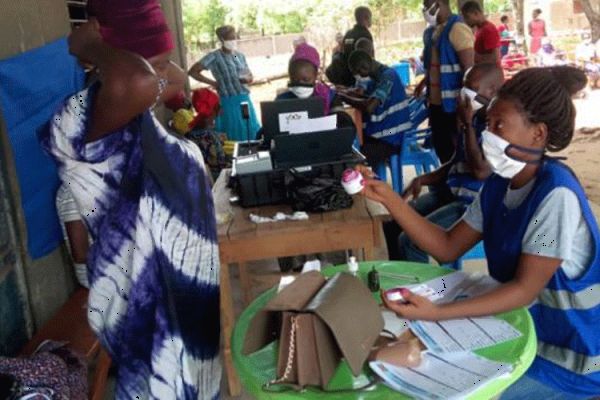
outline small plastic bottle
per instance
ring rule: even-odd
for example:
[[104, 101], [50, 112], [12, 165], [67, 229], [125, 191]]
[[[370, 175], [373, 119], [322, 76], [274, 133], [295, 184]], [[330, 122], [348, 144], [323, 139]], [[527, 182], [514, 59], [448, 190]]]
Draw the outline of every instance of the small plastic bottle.
[[358, 275], [359, 265], [357, 261], [356, 262], [356, 257], [352, 256], [350, 256], [348, 262], [347, 261], [348, 269], [349, 273], [353, 275], [353, 276], [357, 276]]
[[361, 173], [352, 169], [348, 169], [343, 173], [341, 183], [346, 192], [350, 195], [355, 195], [361, 192], [364, 188], [363, 177]]

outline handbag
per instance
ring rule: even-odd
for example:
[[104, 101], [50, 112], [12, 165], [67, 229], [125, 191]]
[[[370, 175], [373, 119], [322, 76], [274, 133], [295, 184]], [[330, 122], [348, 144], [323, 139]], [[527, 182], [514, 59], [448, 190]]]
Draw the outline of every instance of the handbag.
[[252, 320], [245, 338], [243, 354], [250, 354], [279, 338], [279, 351], [277, 363], [277, 378], [267, 384], [265, 388], [275, 385], [286, 385], [299, 391], [307, 386], [317, 386], [326, 389], [342, 359], [345, 359], [354, 375], [358, 376], [384, 326], [383, 319], [377, 303], [367, 288], [358, 278], [346, 273], [339, 273], [327, 281], [320, 272], [314, 271], [299, 276], [272, 299]]

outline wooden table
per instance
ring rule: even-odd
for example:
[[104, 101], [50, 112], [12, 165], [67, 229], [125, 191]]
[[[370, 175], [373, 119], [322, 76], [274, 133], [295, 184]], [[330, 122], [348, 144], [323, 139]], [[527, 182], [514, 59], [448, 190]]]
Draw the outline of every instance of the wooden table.
[[233, 364], [231, 348], [231, 339], [235, 318], [229, 268], [230, 264], [237, 264], [240, 271], [240, 282], [245, 301], [250, 303], [250, 279], [248, 275], [246, 262], [315, 253], [323, 253], [351, 249], [364, 252], [363, 260], [372, 260], [374, 248], [380, 244], [381, 220], [370, 211], [364, 198], [359, 196], [355, 197], [353, 207], [347, 210], [318, 214], [311, 214], [308, 221], [290, 221], [262, 224], [253, 224], [248, 217], [250, 213], [271, 217], [278, 212], [292, 213], [291, 207], [285, 205], [244, 208], [229, 205], [231, 194], [227, 186], [229, 171], [225, 170], [220, 175], [213, 189], [217, 215], [219, 220], [225, 215], [230, 215], [229, 220], [218, 225], [218, 233], [221, 267], [220, 272], [221, 298], [221, 324], [224, 337], [223, 356], [231, 396], [238, 396], [241, 392], [240, 382]]

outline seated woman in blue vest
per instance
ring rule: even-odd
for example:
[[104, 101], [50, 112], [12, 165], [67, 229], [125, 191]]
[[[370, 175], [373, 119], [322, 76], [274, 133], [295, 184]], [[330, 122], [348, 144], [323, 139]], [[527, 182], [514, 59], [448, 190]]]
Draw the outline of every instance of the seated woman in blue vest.
[[[413, 199], [410, 203], [418, 213], [437, 225], [447, 229], [453, 226], [462, 216], [479, 192], [484, 181], [491, 173], [489, 165], [485, 159], [481, 145], [481, 136], [486, 127], [486, 108], [504, 82], [503, 70], [495, 64], [477, 64], [466, 72], [458, 111], [461, 128], [455, 153], [452, 159], [433, 172], [418, 176], [409, 184], [403, 194], [404, 199]], [[394, 220], [383, 224], [390, 259], [428, 263], [429, 255], [415, 245]], [[425, 194], [420, 194], [424, 186], [434, 189]]]
[[503, 394], [501, 399], [584, 399], [600, 395], [600, 233], [582, 187], [571, 170], [560, 162], [545, 155], [546, 151], [560, 151], [568, 146], [574, 134], [576, 110], [570, 97], [585, 87], [586, 77], [582, 71], [569, 67], [529, 68], [520, 72], [502, 87], [488, 109], [488, 128], [483, 134], [483, 151], [495, 174], [489, 178], [461, 221], [449, 230], [442, 229], [419, 215], [385, 183], [371, 179], [365, 179], [365, 195], [384, 204], [409, 237], [421, 248], [442, 262], [454, 261], [478, 242], [483, 239], [490, 275], [503, 284], [486, 294], [463, 301], [439, 305], [406, 291], [407, 304], [385, 302], [388, 308], [408, 319], [439, 320], [496, 314], [528, 305], [534, 321], [539, 344], [537, 357], [525, 376]]
[[371, 165], [375, 165], [386, 160], [392, 155], [400, 152], [404, 132], [412, 127], [410, 119], [409, 102], [403, 85], [397, 73], [392, 69], [376, 61], [366, 52], [362, 50], [355, 50], [350, 56], [348, 61], [350, 69], [354, 75], [371, 79], [366, 88], [364, 95], [360, 96], [355, 92], [339, 93], [344, 101], [363, 112], [364, 130], [365, 136], [362, 151]]

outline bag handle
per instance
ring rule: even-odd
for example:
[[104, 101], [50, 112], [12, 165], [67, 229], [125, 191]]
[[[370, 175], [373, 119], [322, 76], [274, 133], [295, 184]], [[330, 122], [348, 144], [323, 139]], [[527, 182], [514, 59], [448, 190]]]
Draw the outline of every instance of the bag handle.
[[[285, 368], [284, 373], [282, 377], [271, 381], [263, 385], [263, 390], [271, 392], [279, 392], [279, 390], [274, 390], [276, 391], [269, 390], [270, 386], [284, 384], [287, 379], [288, 379], [293, 367], [293, 363], [295, 358], [296, 332], [298, 323], [297, 322], [297, 316], [291, 316], [291, 324], [290, 337], [288, 349], [288, 357]], [[300, 387], [298, 385], [288, 384], [292, 389], [295, 387]]]
[[[296, 384], [285, 382], [291, 373], [295, 357], [296, 336], [297, 324], [297, 316], [291, 316], [291, 325], [289, 346], [288, 357], [283, 376], [262, 385], [263, 391], [273, 393], [280, 393], [290, 391], [301, 391], [303, 388]], [[380, 378], [376, 376], [372, 379], [370, 379], [368, 383], [362, 387], [349, 389], [338, 389], [332, 390], [322, 389], [323, 392], [328, 393], [348, 393], [365, 391], [380, 382]], [[279, 386], [279, 389], [273, 389], [275, 385]]]

